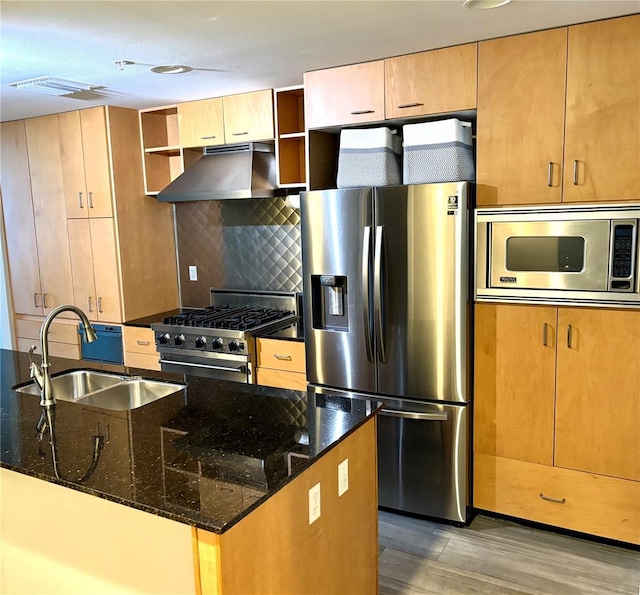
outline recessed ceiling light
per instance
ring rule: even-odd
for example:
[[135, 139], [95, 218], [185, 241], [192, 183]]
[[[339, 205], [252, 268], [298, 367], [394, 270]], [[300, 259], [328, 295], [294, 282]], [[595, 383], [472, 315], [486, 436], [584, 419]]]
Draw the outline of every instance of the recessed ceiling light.
[[192, 67], [181, 65], [164, 65], [151, 68], [152, 72], [160, 74], [177, 74], [186, 73], [192, 71]]
[[500, 7], [505, 5], [511, 2], [511, 0], [465, 0], [463, 5], [467, 8], [480, 10], [489, 9]]

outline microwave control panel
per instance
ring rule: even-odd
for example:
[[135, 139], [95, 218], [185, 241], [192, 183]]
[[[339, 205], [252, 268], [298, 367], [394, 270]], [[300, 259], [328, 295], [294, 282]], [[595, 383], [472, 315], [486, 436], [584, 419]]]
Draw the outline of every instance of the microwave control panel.
[[633, 281], [635, 265], [635, 252], [637, 233], [637, 221], [618, 221], [612, 223], [611, 252], [610, 285], [610, 290], [623, 291], [633, 291]]

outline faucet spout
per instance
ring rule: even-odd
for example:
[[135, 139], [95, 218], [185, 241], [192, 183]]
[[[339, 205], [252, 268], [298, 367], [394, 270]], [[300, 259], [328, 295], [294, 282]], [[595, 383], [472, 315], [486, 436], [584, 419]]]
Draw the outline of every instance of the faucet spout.
[[49, 337], [48, 339], [49, 328], [54, 318], [64, 311], [70, 311], [76, 314], [81, 320], [85, 327], [85, 340], [90, 343], [98, 339], [94, 329], [84, 312], [75, 306], [67, 304], [68, 305], [62, 305], [52, 310], [45, 319], [41, 328], [41, 336], [42, 358], [40, 369], [40, 376], [32, 368], [31, 372], [34, 379], [41, 391], [41, 400], [40, 405], [44, 407], [49, 408], [56, 404], [55, 397], [49, 370], [50, 366], [49, 357]]

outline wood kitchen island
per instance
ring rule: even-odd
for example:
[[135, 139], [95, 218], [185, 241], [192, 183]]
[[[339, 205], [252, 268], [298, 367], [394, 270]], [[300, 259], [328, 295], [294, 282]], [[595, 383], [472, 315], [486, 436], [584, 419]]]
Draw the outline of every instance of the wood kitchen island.
[[[207, 593], [375, 593], [377, 589], [377, 490], [375, 417], [381, 405], [376, 401], [340, 397], [326, 393], [283, 390], [112, 366], [113, 371], [187, 383], [185, 389], [134, 410], [114, 411], [58, 400], [55, 427], [58, 475], [54, 470], [48, 433], [38, 442], [35, 429], [41, 412], [37, 396], [17, 392], [11, 387], [28, 381], [27, 354], [2, 350], [1, 410], [2, 592], [75, 593], [124, 592]], [[320, 517], [310, 523], [310, 488], [320, 484]], [[53, 362], [52, 375], [71, 369], [88, 367], [77, 361], [58, 359]], [[339, 496], [338, 466], [348, 459], [348, 490]]]

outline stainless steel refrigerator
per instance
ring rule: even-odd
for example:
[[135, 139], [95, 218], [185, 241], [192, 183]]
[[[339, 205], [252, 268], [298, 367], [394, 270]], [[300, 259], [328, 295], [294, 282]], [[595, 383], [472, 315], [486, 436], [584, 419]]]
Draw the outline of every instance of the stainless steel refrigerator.
[[468, 183], [458, 183], [317, 191], [301, 193], [301, 217], [305, 334], [308, 382], [337, 392], [376, 394], [386, 404], [378, 420], [379, 505], [386, 508], [461, 522], [467, 521], [468, 507], [469, 300], [468, 295]]

